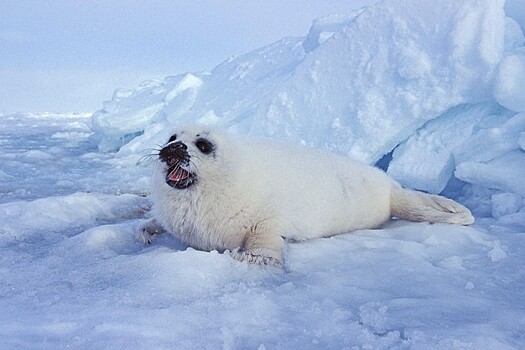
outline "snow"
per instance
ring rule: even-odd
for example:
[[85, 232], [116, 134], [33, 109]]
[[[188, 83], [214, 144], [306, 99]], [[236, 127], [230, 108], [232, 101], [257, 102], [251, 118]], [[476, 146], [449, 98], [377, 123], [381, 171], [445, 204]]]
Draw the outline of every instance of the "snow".
[[[0, 309], [0, 348], [159, 349], [266, 349], [298, 347], [308, 349], [520, 349], [525, 347], [525, 176], [525, 116], [523, 106], [524, 5], [520, 0], [419, 1], [388, 1], [348, 14], [339, 14], [318, 19], [305, 38], [287, 38], [220, 64], [210, 73], [192, 73], [147, 81], [134, 90], [117, 90], [96, 114], [22, 114], [0, 115]], [[231, 132], [273, 137], [324, 148], [381, 166], [405, 186], [447, 195], [467, 205], [476, 214], [476, 223], [470, 227], [393, 221], [378, 230], [364, 230], [323, 239], [287, 243], [285, 266], [282, 270], [239, 263], [226, 254], [193, 250], [167, 234], [146, 246], [136, 240], [137, 229], [149, 216], [149, 154], [165, 140], [171, 126], [195, 121], [223, 126]]]

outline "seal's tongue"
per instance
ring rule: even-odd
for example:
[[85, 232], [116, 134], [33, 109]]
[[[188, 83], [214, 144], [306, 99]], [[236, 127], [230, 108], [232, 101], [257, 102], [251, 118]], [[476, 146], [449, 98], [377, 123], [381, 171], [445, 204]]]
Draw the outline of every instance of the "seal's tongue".
[[176, 167], [168, 176], [168, 178], [169, 180], [177, 182], [188, 178], [189, 176], [189, 172], [179, 167]]

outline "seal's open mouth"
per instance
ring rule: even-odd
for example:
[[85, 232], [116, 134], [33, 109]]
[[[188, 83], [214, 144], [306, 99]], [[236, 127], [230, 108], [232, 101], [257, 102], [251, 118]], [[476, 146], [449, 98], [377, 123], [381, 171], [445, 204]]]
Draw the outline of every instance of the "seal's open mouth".
[[165, 180], [168, 185], [174, 188], [181, 189], [187, 188], [195, 182], [196, 176], [190, 170], [189, 172], [190, 157], [187, 151], [187, 145], [180, 141], [175, 142], [170, 139], [169, 143], [159, 151], [159, 159], [166, 164], [167, 168]]
[[168, 169], [166, 176], [166, 183], [170, 186], [179, 189], [183, 189], [187, 188], [194, 183], [195, 179], [195, 175], [184, 169], [179, 165], [175, 165]]

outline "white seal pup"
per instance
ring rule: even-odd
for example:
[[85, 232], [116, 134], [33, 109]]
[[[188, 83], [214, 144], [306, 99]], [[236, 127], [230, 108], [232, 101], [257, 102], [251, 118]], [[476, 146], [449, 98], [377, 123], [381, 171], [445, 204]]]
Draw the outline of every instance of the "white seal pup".
[[456, 202], [440, 196], [404, 189], [381, 170], [325, 151], [263, 139], [253, 139], [203, 127], [191, 127], [174, 133], [159, 152], [152, 180], [152, 192], [154, 219], [143, 225], [141, 238], [149, 243], [152, 234], [166, 230], [190, 246], [202, 250], [230, 251], [234, 258], [253, 263], [279, 265], [283, 262], [283, 250], [285, 239], [300, 240], [331, 236], [360, 229], [377, 228], [393, 217], [414, 221], [439, 222], [466, 225], [473, 223], [474, 219], [469, 210]]

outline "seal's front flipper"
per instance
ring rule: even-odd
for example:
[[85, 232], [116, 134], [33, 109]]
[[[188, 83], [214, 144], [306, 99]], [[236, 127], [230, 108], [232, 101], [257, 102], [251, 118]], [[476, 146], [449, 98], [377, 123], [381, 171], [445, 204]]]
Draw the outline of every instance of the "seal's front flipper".
[[282, 265], [282, 261], [278, 259], [268, 256], [260, 255], [253, 252], [242, 249], [239, 248], [231, 252], [231, 256], [237, 260], [254, 264], [263, 265], [270, 265], [278, 267]]
[[259, 228], [254, 227], [246, 236], [243, 247], [236, 249], [231, 253], [232, 257], [238, 260], [261, 265], [265, 265], [282, 266], [283, 260], [284, 240], [280, 235], [274, 234], [266, 233]]
[[156, 237], [158, 235], [165, 232], [165, 229], [153, 218], [144, 221], [140, 223], [138, 228], [137, 239], [144, 244], [151, 244]]

